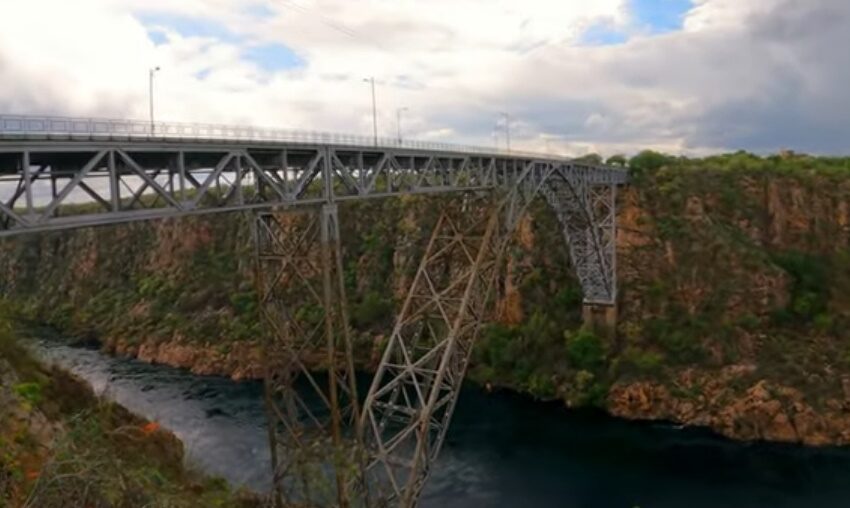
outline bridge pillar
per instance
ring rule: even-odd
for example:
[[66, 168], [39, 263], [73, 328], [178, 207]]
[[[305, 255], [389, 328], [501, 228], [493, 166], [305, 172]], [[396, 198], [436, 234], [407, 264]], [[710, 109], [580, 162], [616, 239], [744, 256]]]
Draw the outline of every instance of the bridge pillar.
[[616, 328], [617, 319], [616, 198], [617, 187], [615, 182], [601, 184], [590, 180], [588, 171], [578, 168], [570, 171], [561, 171], [551, 176], [542, 188], [542, 193], [557, 216], [570, 252], [570, 258], [582, 288], [584, 297], [583, 316], [585, 326], [597, 332], [612, 335]]
[[359, 413], [342, 270], [337, 210], [336, 204], [326, 204], [319, 210], [281, 213], [267, 212], [256, 214], [254, 218], [256, 269], [255, 281], [262, 315], [273, 332], [265, 350], [266, 372], [266, 398], [273, 471], [273, 492], [275, 507], [292, 504], [349, 506], [351, 483], [348, 473], [356, 464], [357, 444], [344, 438], [343, 425], [357, 420]]
[[618, 314], [618, 310], [616, 305], [606, 304], [584, 303], [582, 310], [583, 325], [587, 329], [592, 331], [598, 335], [608, 338], [613, 338], [616, 333]]

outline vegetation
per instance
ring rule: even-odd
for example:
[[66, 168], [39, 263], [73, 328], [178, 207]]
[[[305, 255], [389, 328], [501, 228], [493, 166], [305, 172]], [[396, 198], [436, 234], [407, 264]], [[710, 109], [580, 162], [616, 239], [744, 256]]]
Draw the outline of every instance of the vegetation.
[[[512, 308], [484, 330], [474, 351], [470, 375], [474, 380], [523, 390], [542, 398], [561, 398], [574, 405], [605, 405], [607, 391], [619, 382], [646, 379], [672, 384], [676, 373], [694, 367], [710, 371], [737, 364], [755, 364], [764, 377], [790, 383], [809, 393], [840, 390], [840, 374], [850, 374], [850, 201], [850, 162], [846, 159], [790, 155], [763, 157], [741, 152], [693, 160], [645, 150], [631, 159], [615, 155], [606, 162], [628, 166], [633, 184], [621, 194], [620, 316], [616, 339], [603, 338], [581, 329], [581, 294], [556, 220], [541, 202], [533, 206], [530, 225], [511, 251]], [[0, 245], [3, 293], [21, 303], [23, 315], [53, 324], [81, 338], [96, 338], [108, 343], [177, 342], [228, 349], [231, 344], [263, 340], [269, 334], [260, 317], [253, 288], [250, 231], [246, 216], [237, 215], [189, 218], [21, 238]], [[421, 196], [342, 204], [341, 208], [345, 282], [351, 319], [366, 359], [375, 336], [388, 334], [405, 285], [409, 282], [438, 209], [457, 200]], [[595, 163], [603, 159], [594, 153], [584, 159]]]
[[153, 422], [143, 420], [119, 406], [97, 397], [86, 384], [66, 373], [40, 365], [17, 343], [15, 331], [5, 313], [0, 319], [0, 466], [0, 507], [31, 507], [43, 508], [77, 506], [106, 507], [129, 507], [146, 506], [173, 507], [218, 506], [223, 507], [260, 506], [259, 501], [248, 494], [232, 492], [224, 481], [205, 477], [184, 467], [182, 445], [176, 438]]

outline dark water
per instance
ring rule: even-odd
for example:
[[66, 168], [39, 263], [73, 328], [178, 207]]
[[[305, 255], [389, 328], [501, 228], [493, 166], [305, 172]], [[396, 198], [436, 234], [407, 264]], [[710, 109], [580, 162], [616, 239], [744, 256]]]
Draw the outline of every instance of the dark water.
[[[628, 423], [596, 414], [567, 411], [556, 404], [540, 404], [518, 396], [503, 394], [490, 395], [469, 387], [462, 394], [446, 443], [421, 505], [425, 507], [538, 507], [707, 508], [850, 507], [850, 450], [817, 450], [786, 446], [749, 445], [730, 442], [701, 431], [681, 430], [671, 426]], [[264, 490], [269, 480], [269, 466], [260, 383], [235, 383], [226, 379], [195, 376], [176, 369], [109, 357], [91, 349], [73, 348], [47, 340], [36, 347], [41, 354], [80, 375], [126, 407], [168, 427], [185, 442], [189, 461], [211, 474], [223, 476], [233, 483]]]

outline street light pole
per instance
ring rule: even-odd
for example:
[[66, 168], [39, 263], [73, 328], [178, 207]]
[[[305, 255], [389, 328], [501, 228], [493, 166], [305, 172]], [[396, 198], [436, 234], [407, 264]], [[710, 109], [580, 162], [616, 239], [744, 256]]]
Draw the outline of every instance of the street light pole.
[[402, 108], [398, 108], [396, 112], [397, 112], [397, 120], [398, 138], [399, 146], [401, 146], [403, 142], [402, 129], [402, 113], [409, 110], [406, 106]]
[[149, 69], [149, 107], [150, 117], [151, 135], [153, 135], [155, 130], [154, 107], [154, 77], [155, 73], [159, 71], [161, 67], [157, 66]]
[[511, 151], [511, 144], [510, 121], [510, 114], [506, 112], [502, 112], [501, 115], [504, 117], [505, 125], [506, 140], [507, 152], [510, 153]]
[[376, 101], [375, 78], [373, 77], [362, 80], [365, 82], [371, 83], [372, 101], [373, 123], [374, 146], [378, 146], [378, 138], [377, 115]]

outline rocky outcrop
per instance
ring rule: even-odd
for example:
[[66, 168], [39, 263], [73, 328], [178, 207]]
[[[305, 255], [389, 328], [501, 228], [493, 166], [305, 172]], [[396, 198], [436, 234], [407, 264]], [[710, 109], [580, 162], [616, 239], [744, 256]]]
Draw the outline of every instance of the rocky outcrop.
[[[105, 342], [104, 348], [112, 354], [136, 358], [147, 363], [161, 364], [186, 369], [197, 375], [206, 375], [225, 376], [237, 381], [263, 378], [264, 372], [264, 350], [259, 344], [247, 342], [229, 342], [201, 344], [147, 340], [138, 345], [131, 344], [123, 340]], [[223, 343], [226, 349], [220, 345]]]
[[[689, 370], [681, 373], [673, 385], [650, 382], [619, 383], [609, 392], [608, 407], [613, 415], [623, 418], [645, 420], [666, 420], [686, 425], [710, 428], [727, 437], [738, 440], [760, 440], [803, 444], [811, 446], [838, 445], [850, 445], [850, 378], [845, 378], [844, 384], [847, 390], [843, 398], [829, 398], [817, 409], [808, 403], [800, 390], [763, 379], [754, 379], [755, 365], [736, 365], [712, 373]], [[748, 387], [744, 391], [733, 387], [742, 383]]]

